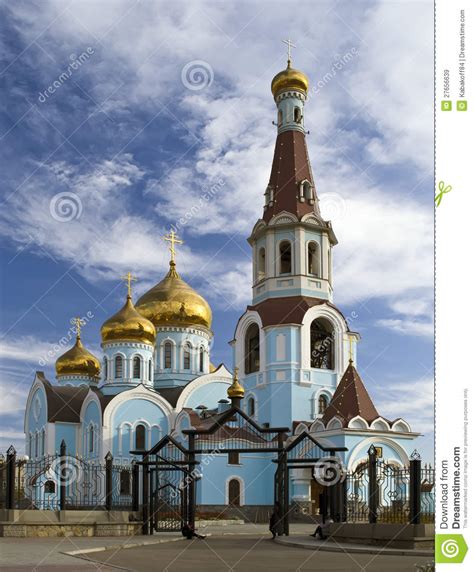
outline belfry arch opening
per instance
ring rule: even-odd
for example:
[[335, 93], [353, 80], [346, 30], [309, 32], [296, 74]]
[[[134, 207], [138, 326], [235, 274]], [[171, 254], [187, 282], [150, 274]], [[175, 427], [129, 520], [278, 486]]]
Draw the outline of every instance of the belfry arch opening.
[[315, 276], [319, 278], [321, 277], [321, 264], [320, 247], [318, 243], [313, 241], [308, 244], [307, 250], [308, 264], [308, 273]]
[[292, 247], [289, 241], [285, 240], [280, 243], [279, 248], [279, 261], [280, 265], [279, 272], [281, 274], [291, 274], [292, 270]]
[[259, 371], [260, 367], [260, 351], [259, 328], [256, 323], [252, 323], [247, 329], [245, 337], [245, 373], [248, 374]]
[[331, 370], [334, 369], [334, 334], [332, 324], [327, 320], [323, 318], [317, 318], [312, 322], [310, 332], [311, 368], [327, 369]]
[[266, 261], [265, 248], [261, 247], [258, 252], [257, 273], [257, 280], [259, 281], [265, 278], [265, 267]]

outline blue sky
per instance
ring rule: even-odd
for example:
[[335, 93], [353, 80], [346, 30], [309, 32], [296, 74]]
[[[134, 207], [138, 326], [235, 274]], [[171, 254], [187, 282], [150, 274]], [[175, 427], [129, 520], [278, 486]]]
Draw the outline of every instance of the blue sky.
[[[0, 135], [2, 145], [0, 231], [2, 235], [1, 345], [2, 425], [1, 449], [12, 442], [22, 450], [22, 412], [35, 370], [42, 369], [53, 380], [55, 357], [44, 359], [69, 329], [72, 315], [92, 315], [82, 337], [92, 351], [100, 353], [100, 325], [121, 305], [125, 291], [119, 277], [129, 270], [138, 276], [136, 297], [163, 277], [169, 257], [161, 236], [182, 217], [188, 217], [178, 230], [185, 241], [177, 262], [181, 274], [208, 299], [214, 311], [212, 362], [231, 364], [229, 342], [236, 322], [250, 300], [250, 251], [246, 239], [262, 211], [263, 195], [269, 176], [275, 136], [275, 112], [270, 90], [271, 78], [285, 66], [286, 54], [281, 39], [290, 35], [296, 46], [293, 63], [307, 73], [312, 84], [306, 114], [308, 145], [323, 216], [332, 221], [339, 243], [334, 253], [335, 302], [352, 319], [351, 327], [363, 335], [359, 350], [359, 370], [381, 414], [392, 419], [401, 415], [426, 435], [421, 444], [426, 459], [432, 457], [433, 359], [432, 293], [433, 289], [433, 82], [432, 7], [430, 2], [127, 2], [1, 2], [2, 56], [0, 76], [3, 90]], [[203, 206], [202, 196], [212, 188], [212, 199]]]

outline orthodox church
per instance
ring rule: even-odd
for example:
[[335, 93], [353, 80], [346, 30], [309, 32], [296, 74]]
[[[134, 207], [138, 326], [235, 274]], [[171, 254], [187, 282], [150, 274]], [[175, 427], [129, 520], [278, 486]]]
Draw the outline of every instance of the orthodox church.
[[[357, 371], [357, 345], [360, 339], [333, 301], [332, 249], [338, 244], [331, 222], [323, 219], [306, 145], [305, 112], [309, 83], [306, 74], [293, 68], [290, 56], [287, 67], [273, 78], [271, 88], [277, 110], [277, 134], [272, 168], [264, 197], [263, 212], [248, 238], [253, 254], [253, 300], [237, 322], [232, 342], [234, 376], [224, 365], [211, 365], [212, 313], [208, 302], [180, 277], [175, 258], [175, 244], [180, 241], [172, 231], [168, 236], [171, 254], [169, 273], [156, 285], [134, 303], [131, 288], [132, 277], [128, 274], [128, 292], [122, 308], [101, 326], [103, 356], [93, 356], [83, 344], [79, 320], [75, 345], [57, 360], [55, 384], [38, 371], [30, 390], [25, 415], [26, 452], [32, 460], [57, 452], [63, 439], [69, 452], [89, 461], [101, 461], [110, 450], [116, 463], [130, 464], [134, 457], [129, 451], [148, 450], [167, 434], [179, 440], [186, 429], [199, 427], [209, 415], [216, 415], [230, 407], [229, 399], [238, 391], [242, 410], [262, 427], [288, 427], [287, 441], [305, 432], [345, 450], [339, 456], [350, 471], [366, 460], [368, 447], [375, 445], [386, 460], [396, 466], [405, 466], [417, 435], [402, 418], [389, 420], [379, 413]], [[210, 468], [204, 468], [197, 491], [198, 506], [272, 506], [274, 467], [269, 457], [217, 454]], [[290, 500], [314, 508], [319, 500], [310, 468], [291, 472]]]

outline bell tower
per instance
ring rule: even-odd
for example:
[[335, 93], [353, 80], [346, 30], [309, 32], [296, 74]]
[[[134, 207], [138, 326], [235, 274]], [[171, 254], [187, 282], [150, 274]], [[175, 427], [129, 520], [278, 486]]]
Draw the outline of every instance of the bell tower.
[[306, 75], [293, 67], [290, 50], [292, 45], [288, 39], [287, 67], [273, 78], [271, 88], [277, 111], [277, 132], [273, 160], [268, 184], [264, 194], [263, 214], [255, 225], [248, 240], [253, 250], [253, 291], [252, 304], [239, 320], [232, 345], [234, 349], [234, 366], [239, 367], [245, 392], [243, 407], [260, 422], [289, 427], [294, 420], [320, 420], [349, 362], [351, 341], [359, 340], [358, 334], [351, 331], [343, 315], [333, 303], [332, 248], [338, 243], [330, 222], [321, 216], [315, 182], [306, 146], [305, 107], [308, 98], [309, 82]]
[[308, 155], [304, 122], [309, 83], [306, 74], [293, 68], [290, 51], [293, 45], [288, 39], [288, 57], [287, 68], [274, 77], [271, 87], [277, 110], [277, 135], [271, 173], [264, 197], [263, 216], [256, 224], [248, 241], [253, 249], [253, 303], [257, 304], [269, 298], [291, 296], [309, 296], [332, 300], [332, 247], [338, 243], [330, 222], [323, 220], [320, 212], [314, 179]]

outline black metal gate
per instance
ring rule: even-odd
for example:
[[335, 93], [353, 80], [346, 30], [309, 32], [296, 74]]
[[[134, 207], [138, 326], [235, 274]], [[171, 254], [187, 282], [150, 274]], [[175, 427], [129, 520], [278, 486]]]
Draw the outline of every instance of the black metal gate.
[[151, 528], [157, 532], [162, 531], [179, 531], [187, 521], [187, 509], [188, 505], [187, 498], [188, 490], [186, 477], [188, 472], [180, 468], [162, 467], [152, 467], [150, 470], [150, 502]]

